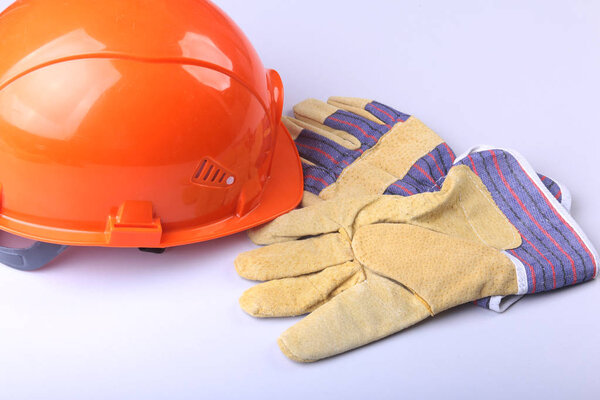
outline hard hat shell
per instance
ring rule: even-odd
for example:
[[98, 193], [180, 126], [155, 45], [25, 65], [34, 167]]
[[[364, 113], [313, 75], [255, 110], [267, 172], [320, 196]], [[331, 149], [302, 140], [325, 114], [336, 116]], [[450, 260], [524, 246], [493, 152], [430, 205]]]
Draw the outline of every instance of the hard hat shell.
[[290, 136], [280, 121], [283, 102], [282, 84], [277, 72], [265, 69], [255, 51], [236, 24], [211, 2], [198, 0], [20, 0], [0, 15], [0, 182], [2, 194], [0, 229], [48, 243], [124, 247], [169, 247], [221, 237], [261, 224], [296, 207], [302, 195], [302, 174], [299, 158]]

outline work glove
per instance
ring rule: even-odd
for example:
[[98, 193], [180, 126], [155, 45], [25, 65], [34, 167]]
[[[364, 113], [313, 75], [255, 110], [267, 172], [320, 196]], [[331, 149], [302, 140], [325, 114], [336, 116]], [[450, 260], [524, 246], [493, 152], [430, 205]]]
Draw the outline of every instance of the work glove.
[[[399, 191], [402, 196], [430, 190], [436, 187], [436, 181], [445, 176], [456, 155], [441, 138], [418, 119], [377, 102], [358, 98], [332, 97], [325, 103], [311, 98], [294, 106], [295, 118], [284, 117], [283, 121], [293, 137], [302, 160], [305, 182], [305, 194], [302, 205], [306, 206], [322, 200]], [[403, 177], [405, 181], [398, 183]]]
[[520, 295], [550, 290], [590, 280], [596, 276], [597, 255], [589, 241], [564, 207], [560, 205], [528, 163], [518, 153], [506, 150], [481, 148], [474, 150], [456, 162], [447, 175], [437, 182], [441, 190], [407, 196], [363, 195], [319, 202], [311, 206], [293, 211], [250, 233], [252, 240], [267, 246], [241, 254], [235, 261], [237, 271], [244, 278], [266, 282], [255, 286], [244, 293], [240, 300], [243, 310], [256, 317], [277, 317], [310, 314], [281, 335], [278, 342], [282, 351], [293, 360], [308, 362], [335, 355], [385, 337], [457, 305], [492, 296]]
[[[455, 158], [455, 154], [445, 141], [415, 117], [396, 110], [378, 102], [359, 98], [331, 97], [326, 103], [315, 99], [305, 100], [294, 107], [295, 118], [284, 117], [283, 121], [294, 139], [302, 160], [305, 192], [301, 206], [307, 206], [319, 201], [370, 194], [386, 194], [404, 196], [440, 190], [440, 183], [445, 177]], [[504, 311], [520, 298], [520, 296], [497, 296], [477, 300], [476, 305], [499, 312]], [[569, 210], [570, 204], [570, 195], [567, 189], [551, 179], [540, 174], [542, 181], [556, 198]]]

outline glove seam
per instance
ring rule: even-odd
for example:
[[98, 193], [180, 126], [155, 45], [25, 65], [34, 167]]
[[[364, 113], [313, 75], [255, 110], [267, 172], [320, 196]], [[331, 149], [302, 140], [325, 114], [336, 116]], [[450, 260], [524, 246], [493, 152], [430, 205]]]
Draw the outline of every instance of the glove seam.
[[[373, 270], [369, 269], [370, 272], [377, 276], [385, 279], [391, 282], [400, 286], [411, 293], [414, 296], [426, 307], [431, 316], [434, 316], [435, 314], [430, 304], [421, 296], [412, 289], [403, 283], [392, 278], [381, 274]], [[387, 309], [392, 311], [395, 314], [400, 315], [400, 313], [394, 309], [385, 304], [385, 302], [381, 298], [376, 292], [372, 294], [382, 306]], [[367, 280], [364, 282], [368, 282], [368, 278]], [[367, 268], [366, 266], [362, 268]]]
[[[365, 268], [360, 265], [358, 269], [357, 267], [347, 278], [342, 281], [332, 289], [329, 293], [325, 293], [318, 288], [311, 280], [311, 276], [307, 276], [307, 280], [319, 295], [321, 296], [322, 300], [318, 306], [313, 308], [313, 310], [317, 308], [321, 305], [343, 292], [343, 291], [334, 296], [330, 296], [335, 290], [339, 288], [347, 282], [354, 276], [356, 272], [359, 272], [360, 268]], [[329, 268], [334, 267], [339, 265], [332, 265], [322, 270], [321, 272]], [[314, 273], [309, 275], [315, 275]]]

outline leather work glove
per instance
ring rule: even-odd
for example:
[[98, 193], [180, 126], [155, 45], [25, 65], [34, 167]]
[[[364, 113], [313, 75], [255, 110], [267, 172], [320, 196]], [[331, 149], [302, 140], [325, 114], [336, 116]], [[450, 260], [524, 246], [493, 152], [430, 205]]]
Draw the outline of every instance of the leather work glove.
[[250, 233], [253, 242], [268, 245], [242, 254], [235, 261], [237, 272], [246, 279], [266, 281], [246, 291], [239, 301], [243, 309], [255, 317], [277, 317], [310, 314], [281, 335], [278, 342], [282, 351], [293, 360], [308, 362], [335, 355], [366, 344], [402, 330], [426, 318], [458, 305], [491, 296], [521, 295], [550, 290], [590, 280], [597, 275], [597, 255], [589, 241], [565, 208], [561, 206], [531, 167], [518, 153], [507, 150], [479, 148], [458, 160], [439, 184], [442, 190], [406, 196], [365, 195], [325, 201], [293, 211]]
[[[305, 190], [302, 207], [327, 199], [350, 197], [361, 195], [386, 194], [405, 196], [440, 190], [440, 183], [445, 177], [455, 158], [454, 152], [441, 138], [414, 116], [410, 116], [378, 102], [359, 98], [330, 97], [327, 103], [312, 99], [305, 100], [294, 107], [295, 118], [284, 117], [283, 121], [294, 139], [302, 160]], [[476, 305], [499, 312], [504, 311], [520, 298], [520, 296], [497, 296], [477, 300]], [[557, 199], [569, 210], [570, 204], [570, 195], [567, 188], [540, 174], [542, 181]]]
[[[284, 117], [283, 121], [294, 139], [302, 161], [305, 180], [305, 194], [302, 205], [306, 206], [321, 200], [370, 194], [396, 193], [408, 195], [429, 190], [436, 187], [436, 181], [444, 177], [455, 158], [454, 153], [442, 139], [418, 119], [375, 101], [357, 98], [331, 97], [326, 103], [313, 99], [305, 100], [294, 107], [295, 118]], [[404, 177], [404, 182], [397, 183]]]

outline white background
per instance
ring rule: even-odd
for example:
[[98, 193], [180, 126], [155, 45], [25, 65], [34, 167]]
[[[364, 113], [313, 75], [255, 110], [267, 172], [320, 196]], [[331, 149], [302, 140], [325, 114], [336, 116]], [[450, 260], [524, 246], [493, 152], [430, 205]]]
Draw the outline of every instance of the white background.
[[[144, 254], [134, 250], [71, 248], [49, 267], [31, 274], [0, 267], [0, 399], [188, 399], [215, 398], [308, 399], [322, 397], [347, 398], [545, 398], [599, 398], [600, 351], [598, 345], [600, 291], [597, 281], [552, 293], [530, 296], [500, 315], [468, 304], [429, 320], [405, 332], [344, 355], [307, 366], [291, 362], [280, 353], [275, 338], [297, 319], [257, 320], [243, 313], [236, 302], [240, 294], [253, 284], [237, 277], [232, 264], [236, 254], [254, 247], [243, 233], [225, 239], [174, 249], [162, 255]], [[446, 139], [458, 154], [475, 143], [517, 148], [538, 170], [567, 184], [574, 195], [573, 213], [594, 244], [600, 243], [598, 158], [600, 101], [600, 2], [588, 1], [285, 1], [222, 0], [217, 3], [235, 19], [256, 46], [266, 66], [279, 70], [286, 87], [286, 111], [303, 98], [342, 95], [372, 98], [417, 116]]]

